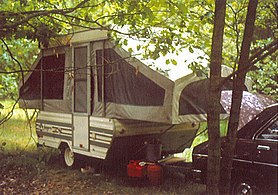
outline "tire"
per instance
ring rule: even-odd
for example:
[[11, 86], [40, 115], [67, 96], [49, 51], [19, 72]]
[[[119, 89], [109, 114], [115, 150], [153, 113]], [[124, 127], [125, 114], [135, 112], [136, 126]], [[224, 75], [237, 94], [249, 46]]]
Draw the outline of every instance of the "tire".
[[252, 179], [248, 178], [244, 178], [242, 179], [237, 180], [239, 181], [235, 181], [232, 183], [231, 194], [236, 195], [246, 195], [261, 194], [260, 188], [258, 187]]
[[72, 168], [74, 167], [76, 160], [75, 155], [72, 150], [68, 147], [65, 147], [61, 150], [62, 154], [63, 164], [67, 167]]

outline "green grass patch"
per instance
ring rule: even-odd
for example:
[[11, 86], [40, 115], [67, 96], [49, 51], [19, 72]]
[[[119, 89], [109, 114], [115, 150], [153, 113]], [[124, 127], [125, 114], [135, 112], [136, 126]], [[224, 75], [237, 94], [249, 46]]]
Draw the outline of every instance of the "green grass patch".
[[[16, 102], [11, 100], [2, 100], [0, 103], [5, 107], [0, 110], [0, 118], [1, 122], [0, 127], [0, 151], [4, 153], [8, 153], [10, 154], [17, 153], [23, 150], [31, 151], [36, 149], [36, 145], [37, 137], [35, 133], [35, 124], [34, 119], [28, 122], [27, 118], [30, 118], [34, 114], [34, 110], [28, 110], [26, 111], [20, 108]], [[4, 121], [7, 116], [10, 116], [8, 120]]]

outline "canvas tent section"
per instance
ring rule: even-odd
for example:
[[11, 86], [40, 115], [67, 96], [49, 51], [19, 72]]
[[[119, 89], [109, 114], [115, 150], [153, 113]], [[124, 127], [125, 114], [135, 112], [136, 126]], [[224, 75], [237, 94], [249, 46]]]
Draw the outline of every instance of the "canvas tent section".
[[93, 46], [96, 56], [95, 60], [96, 68], [94, 69], [97, 76], [97, 82], [95, 82], [95, 88], [97, 92], [93, 115], [98, 116], [105, 116], [114, 118], [133, 119], [146, 121], [153, 120], [157, 122], [171, 123], [171, 106], [173, 82], [167, 78], [151, 69], [135, 58], [130, 57], [129, 53], [122, 49], [114, 46], [112, 42], [107, 41], [104, 43], [94, 43]]
[[128, 52], [116, 45], [104, 30], [92, 30], [65, 36], [62, 41], [51, 42], [48, 49], [43, 49], [39, 55], [32, 68], [33, 71], [27, 74], [20, 88], [20, 105], [29, 108], [37, 108], [41, 110], [62, 113], [86, 113], [93, 116], [120, 119], [147, 121], [168, 124], [178, 124], [188, 122], [195, 122], [206, 121], [206, 109], [202, 108], [202, 105], [206, 105], [208, 86], [197, 83], [204, 79], [191, 74], [175, 81], [173, 81], [150, 68], [134, 57]]
[[[186, 122], [197, 121], [201, 122], [207, 120], [208, 105], [209, 93], [209, 80], [210, 79], [196, 76], [194, 74], [190, 74], [175, 81], [174, 93], [173, 102], [173, 123], [178, 124]], [[232, 81], [228, 80], [222, 85], [221, 89], [222, 91], [227, 90], [232, 90]], [[220, 119], [227, 119], [228, 115], [226, 111], [221, 103], [219, 103], [221, 108], [220, 113]]]
[[65, 71], [70, 65], [70, 59], [69, 61], [71, 55], [69, 47], [58, 47], [54, 49], [50, 48], [51, 49], [42, 50], [39, 54], [31, 69], [32, 71], [27, 74], [24, 79], [24, 82], [21, 83], [19, 94], [21, 99], [20, 104], [21, 107], [34, 108], [38, 108], [42, 110], [52, 111], [69, 112], [71, 109], [70, 96], [68, 96], [68, 87], [65, 82], [68, 80], [69, 75]]

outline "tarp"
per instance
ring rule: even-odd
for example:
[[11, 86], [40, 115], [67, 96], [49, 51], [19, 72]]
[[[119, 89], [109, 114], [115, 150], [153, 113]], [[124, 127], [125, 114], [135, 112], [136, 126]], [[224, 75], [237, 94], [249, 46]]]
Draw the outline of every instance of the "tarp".
[[[43, 49], [34, 64], [32, 69], [35, 70], [26, 76], [24, 84], [20, 87], [21, 106], [25, 106], [28, 108], [38, 108], [42, 110], [56, 112], [73, 113], [73, 111], [81, 111], [94, 116], [123, 119], [147, 121], [171, 124], [178, 124], [186, 122], [195, 122], [206, 121], [207, 115], [208, 80], [191, 74], [174, 81], [155, 71], [134, 57], [129, 53], [114, 43], [112, 39], [108, 37], [106, 31], [97, 30], [83, 32], [77, 33], [62, 39], [62, 45], [58, 46], [54, 44], [47, 49]], [[221, 119], [227, 117], [226, 111], [222, 108]], [[226, 84], [222, 89], [231, 89], [231, 86]]]
[[[249, 92], [245, 91], [243, 93], [240, 113], [238, 130], [250, 121], [258, 114], [262, 111], [268, 106], [273, 104], [277, 102], [274, 100], [266, 96], [259, 94], [253, 94]], [[227, 113], [231, 113], [230, 112], [232, 97], [232, 91], [230, 90], [226, 90], [221, 92], [221, 104]]]

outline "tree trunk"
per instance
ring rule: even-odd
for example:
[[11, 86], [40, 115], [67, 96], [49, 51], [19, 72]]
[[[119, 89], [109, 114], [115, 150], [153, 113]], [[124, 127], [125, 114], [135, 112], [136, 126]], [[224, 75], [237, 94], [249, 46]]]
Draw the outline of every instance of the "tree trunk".
[[207, 179], [207, 193], [215, 195], [220, 193], [218, 187], [220, 175], [220, 113], [220, 99], [221, 95], [220, 84], [221, 73], [222, 53], [223, 38], [225, 21], [226, 4], [226, 0], [216, 0], [215, 6], [214, 27], [212, 41], [211, 59], [210, 70], [210, 83], [208, 109], [208, 118], [207, 116], [208, 124], [208, 136], [209, 140], [208, 145], [208, 156]]
[[[233, 89], [232, 102], [228, 127], [228, 132], [224, 148], [222, 163], [223, 166], [221, 167], [222, 171], [221, 176], [221, 185], [220, 190], [221, 194], [228, 194], [229, 192], [231, 181], [232, 159], [233, 158], [236, 141], [236, 136], [239, 120], [240, 108], [242, 100], [242, 93], [243, 93], [246, 71], [238, 71], [234, 78], [233, 83]], [[246, 18], [244, 34], [241, 49], [240, 58], [238, 64], [238, 69], [244, 69], [249, 66], [250, 61], [249, 60], [250, 48], [254, 29], [254, 25], [256, 13], [256, 8], [259, 0], [249, 0], [248, 9]]]

